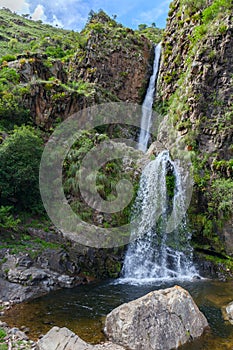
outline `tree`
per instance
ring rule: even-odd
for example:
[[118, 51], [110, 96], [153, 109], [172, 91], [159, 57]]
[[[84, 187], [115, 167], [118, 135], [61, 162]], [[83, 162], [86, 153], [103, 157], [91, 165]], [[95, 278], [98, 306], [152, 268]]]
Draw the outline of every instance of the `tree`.
[[145, 24], [139, 24], [138, 27], [139, 31], [145, 30], [147, 27], [147, 25]]
[[88, 22], [90, 22], [95, 15], [95, 13], [91, 8], [91, 10], [88, 15]]
[[42, 205], [40, 200], [39, 185], [39, 166], [42, 153], [42, 141], [38, 134], [30, 127], [24, 126], [15, 128], [11, 135], [6, 138], [0, 147], [0, 199], [2, 203], [16, 203], [16, 206], [24, 210], [38, 211], [42, 209]]

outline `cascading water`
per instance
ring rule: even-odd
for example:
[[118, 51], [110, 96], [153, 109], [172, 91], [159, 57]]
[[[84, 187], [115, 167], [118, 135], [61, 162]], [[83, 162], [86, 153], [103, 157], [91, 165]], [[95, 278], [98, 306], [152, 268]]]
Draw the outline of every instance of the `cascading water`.
[[[169, 151], [164, 151], [159, 154], [157, 158], [146, 166], [142, 174], [137, 198], [133, 209], [132, 220], [131, 242], [129, 246], [126, 254], [122, 272], [122, 277], [127, 280], [161, 279], [190, 277], [197, 274], [192, 262], [192, 250], [189, 241], [191, 237], [186, 227], [184, 206], [185, 190], [180, 171], [178, 162], [170, 160]], [[172, 196], [168, 193], [167, 184], [168, 173], [173, 180], [173, 191]]]
[[155, 93], [156, 84], [156, 80], [158, 75], [160, 58], [161, 54], [161, 44], [158, 44], [155, 48], [155, 55], [153, 67], [153, 73], [150, 79], [149, 85], [147, 91], [142, 107], [142, 115], [140, 132], [139, 139], [139, 144], [138, 148], [143, 151], [146, 151], [149, 139], [150, 134], [149, 133], [151, 125], [152, 111], [153, 102]]

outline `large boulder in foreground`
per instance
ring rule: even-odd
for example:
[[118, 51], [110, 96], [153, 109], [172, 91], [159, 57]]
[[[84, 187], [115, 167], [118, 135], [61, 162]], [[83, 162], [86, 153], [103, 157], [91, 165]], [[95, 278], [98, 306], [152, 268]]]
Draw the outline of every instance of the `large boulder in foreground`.
[[179, 286], [152, 292], [134, 301], [122, 305], [115, 309], [107, 316], [105, 324], [105, 332], [110, 341], [131, 350], [167, 350], [176, 348], [192, 339], [201, 336], [204, 330], [208, 325], [206, 318], [199, 310], [189, 293]]
[[37, 350], [94, 350], [124, 350], [122, 347], [114, 344], [108, 343], [103, 344], [99, 345], [91, 345], [85, 342], [76, 335], [73, 332], [66, 328], [53, 327], [49, 332], [38, 341], [37, 346]]

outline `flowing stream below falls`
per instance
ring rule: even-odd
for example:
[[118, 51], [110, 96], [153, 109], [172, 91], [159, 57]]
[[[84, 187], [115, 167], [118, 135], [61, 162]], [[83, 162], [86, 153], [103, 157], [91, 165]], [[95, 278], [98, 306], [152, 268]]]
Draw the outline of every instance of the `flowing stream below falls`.
[[22, 327], [22, 326], [30, 328], [29, 336], [36, 339], [54, 326], [67, 327], [76, 333], [85, 340], [94, 344], [105, 340], [104, 336], [102, 332], [104, 317], [113, 309], [121, 304], [135, 299], [153, 290], [170, 287], [176, 284], [181, 286], [188, 290], [201, 310], [207, 318], [211, 328], [206, 334], [196, 341], [181, 348], [183, 350], [233, 350], [233, 326], [223, 320], [221, 308], [233, 300], [233, 282], [224, 282], [212, 280], [201, 280], [193, 281], [171, 280], [161, 282], [155, 281], [149, 284], [135, 285], [125, 283], [121, 284], [119, 280], [111, 281], [94, 282], [88, 285], [84, 285], [73, 289], [65, 289], [53, 292], [45, 296], [31, 301], [16, 305], [11, 309], [7, 311], [1, 319], [6, 322], [11, 326]]

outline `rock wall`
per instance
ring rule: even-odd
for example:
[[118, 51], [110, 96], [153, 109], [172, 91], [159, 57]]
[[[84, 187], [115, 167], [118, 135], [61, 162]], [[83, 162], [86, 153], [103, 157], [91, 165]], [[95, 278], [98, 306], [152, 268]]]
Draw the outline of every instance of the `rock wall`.
[[179, 137], [183, 138], [187, 148], [191, 153], [193, 162], [195, 183], [192, 203], [190, 209], [190, 218], [194, 232], [195, 243], [210, 250], [233, 255], [233, 238], [232, 203], [233, 186], [232, 179], [233, 172], [232, 147], [233, 133], [232, 129], [233, 115], [233, 44], [232, 5], [223, 5], [218, 8], [215, 1], [200, 1], [192, 5], [187, 1], [176, 0], [171, 3], [168, 20], [162, 43], [163, 48], [159, 84], [159, 96], [156, 102], [157, 109], [161, 112], [167, 114], [169, 121], [176, 129]]
[[[60, 232], [54, 231], [46, 232], [40, 229], [27, 228], [27, 232], [23, 231], [16, 235], [14, 240], [20, 244], [24, 243], [26, 247], [21, 252], [13, 248], [5, 248], [0, 251], [0, 300], [14, 304], [35, 298], [61, 288], [72, 288], [78, 285], [88, 283], [96, 279], [111, 278], [118, 277], [121, 269], [124, 252], [124, 248], [100, 249], [87, 247], [67, 239]], [[27, 234], [27, 241], [23, 243], [23, 237]]]
[[152, 69], [153, 54], [152, 45], [145, 37], [136, 38], [133, 31], [127, 28], [125, 34], [124, 40], [127, 45], [119, 40], [117, 43], [109, 38], [105, 39], [112, 34], [108, 32], [98, 33], [92, 33], [88, 41], [84, 59], [80, 61], [78, 56], [71, 63], [70, 67], [72, 79], [82, 79], [88, 82], [98, 84], [104, 89], [115, 96], [122, 101], [128, 101], [137, 103], [141, 103]]
[[107, 22], [103, 33], [94, 30], [90, 31], [86, 46], [81, 50], [77, 48], [77, 53], [66, 62], [56, 59], [51, 60], [44, 54], [31, 54], [19, 55], [17, 61], [6, 63], [10, 68], [14, 68], [20, 75], [20, 86], [27, 90], [23, 95], [22, 101], [25, 108], [28, 108], [35, 124], [44, 129], [48, 130], [72, 114], [92, 105], [112, 101], [125, 101], [141, 103], [152, 71], [153, 53], [153, 46], [151, 42], [143, 36], [136, 36], [132, 30], [125, 28], [119, 28], [120, 32], [118, 39], [113, 35], [118, 35], [118, 32], [111, 30]]

